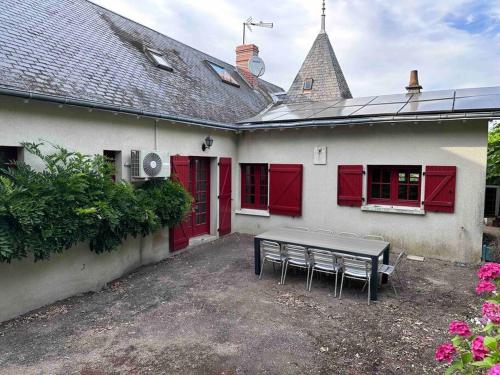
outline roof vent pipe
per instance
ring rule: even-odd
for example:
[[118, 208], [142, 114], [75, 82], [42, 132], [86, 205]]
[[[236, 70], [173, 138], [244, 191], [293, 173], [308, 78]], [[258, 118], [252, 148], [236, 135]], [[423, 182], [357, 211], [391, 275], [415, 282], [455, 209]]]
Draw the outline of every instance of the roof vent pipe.
[[419, 83], [418, 75], [418, 71], [413, 69], [410, 73], [410, 79], [409, 84], [406, 88], [408, 94], [413, 94], [420, 93], [422, 89], [422, 87]]

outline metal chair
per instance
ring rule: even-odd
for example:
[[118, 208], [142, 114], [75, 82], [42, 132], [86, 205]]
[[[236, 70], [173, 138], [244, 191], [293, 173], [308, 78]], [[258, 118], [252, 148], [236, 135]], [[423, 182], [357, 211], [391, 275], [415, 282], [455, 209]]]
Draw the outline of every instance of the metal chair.
[[366, 239], [376, 240], [385, 241], [384, 237], [380, 235], [364, 235], [363, 238]]
[[401, 261], [403, 256], [405, 255], [405, 251], [401, 251], [396, 260], [394, 264], [395, 265], [389, 265], [383, 264], [379, 265], [378, 272], [383, 275], [387, 275], [395, 294], [397, 297], [397, 291], [393, 282], [392, 278], [393, 274], [397, 279], [399, 284], [402, 285], [401, 281], [397, 273], [397, 268]]
[[276, 242], [264, 240], [260, 245], [262, 259], [260, 275], [259, 276], [259, 281], [262, 277], [264, 266], [266, 260], [274, 264], [280, 264], [281, 268], [281, 275], [280, 282], [283, 283], [283, 277], [285, 258], [280, 244]]
[[285, 259], [284, 272], [282, 282], [282, 284], [285, 284], [287, 271], [289, 266], [300, 268], [307, 269], [306, 288], [308, 290], [308, 285], [310, 270], [310, 263], [307, 249], [303, 246], [294, 245], [290, 244], [284, 244]]
[[334, 235], [334, 232], [332, 230], [326, 229], [317, 229], [313, 231], [316, 233], [318, 233], [330, 235]]
[[[362, 237], [364, 238], [362, 239], [366, 239], [375, 240], [385, 241], [384, 237], [380, 235], [366, 235]], [[383, 255], [379, 256], [379, 264], [382, 264], [383, 260]]]
[[333, 252], [325, 250], [310, 248], [310, 256], [311, 270], [308, 290], [311, 291], [311, 289], [314, 272], [315, 271], [328, 274], [335, 274], [335, 282], [334, 297], [338, 296], [337, 295], [337, 289], [338, 273], [342, 268], [342, 264], [337, 261], [337, 257]]
[[370, 303], [370, 295], [371, 267], [371, 258], [355, 256], [347, 255], [341, 255], [341, 262], [343, 266], [343, 272], [341, 282], [339, 298], [340, 300], [342, 294], [344, 278], [353, 279], [358, 280], [365, 281], [365, 285], [363, 288], [368, 284], [368, 306]]
[[335, 235], [338, 237], [349, 238], [359, 238], [360, 236], [359, 234], [350, 232], [341, 232]]
[[286, 226], [286, 228], [298, 230], [303, 231], [310, 231], [310, 229], [306, 227], [298, 226]]

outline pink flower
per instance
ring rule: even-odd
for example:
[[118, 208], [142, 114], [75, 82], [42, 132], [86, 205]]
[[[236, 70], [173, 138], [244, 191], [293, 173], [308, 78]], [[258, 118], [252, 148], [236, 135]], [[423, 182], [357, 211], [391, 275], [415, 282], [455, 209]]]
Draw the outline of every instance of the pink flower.
[[484, 317], [488, 318], [491, 322], [496, 323], [500, 323], [500, 305], [490, 302], [484, 302], [482, 309], [482, 313]]
[[472, 335], [471, 331], [467, 323], [462, 321], [452, 321], [449, 326], [449, 333], [453, 335], [458, 335], [463, 337], [467, 337]]
[[450, 363], [452, 362], [453, 358], [453, 356], [457, 353], [455, 348], [452, 343], [444, 343], [438, 347], [435, 353], [435, 359], [438, 361], [446, 361]]
[[488, 375], [500, 375], [500, 364], [497, 364], [490, 368], [490, 369], [488, 373]]
[[477, 286], [476, 288], [476, 292], [477, 294], [481, 294], [487, 292], [489, 293], [494, 291], [496, 290], [496, 286], [493, 282], [489, 281], [480, 281]]
[[488, 349], [484, 346], [483, 341], [484, 343], [484, 337], [482, 336], [477, 336], [472, 342], [471, 346], [474, 360], [479, 361], [484, 359], [488, 352]]
[[500, 275], [500, 264], [496, 263], [485, 263], [479, 270], [477, 273], [478, 277], [482, 280], [491, 280], [496, 278], [496, 277]]

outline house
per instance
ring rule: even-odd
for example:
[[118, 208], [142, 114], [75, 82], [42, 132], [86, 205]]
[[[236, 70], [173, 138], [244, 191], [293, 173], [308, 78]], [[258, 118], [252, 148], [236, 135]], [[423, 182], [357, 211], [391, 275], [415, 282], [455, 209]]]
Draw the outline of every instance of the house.
[[218, 236], [233, 232], [258, 233], [275, 226], [292, 225], [383, 235], [394, 245], [414, 254], [461, 262], [478, 262], [481, 255], [488, 121], [500, 115], [500, 87], [423, 91], [414, 72], [410, 85], [399, 94], [353, 98], [326, 31], [324, 13], [319, 33], [288, 92], [249, 73], [248, 60], [260, 52], [253, 44], [236, 47], [236, 67], [85, 0], [5, 1], [0, 20], [0, 157], [5, 161], [18, 158], [36, 164], [20, 147], [20, 142], [44, 139], [85, 153], [106, 155], [116, 160], [116, 179], [130, 179], [130, 156], [132, 150], [158, 150], [170, 153], [172, 170], [196, 199], [195, 212], [183, 225], [153, 238], [153, 247], [178, 251], [200, 236]]

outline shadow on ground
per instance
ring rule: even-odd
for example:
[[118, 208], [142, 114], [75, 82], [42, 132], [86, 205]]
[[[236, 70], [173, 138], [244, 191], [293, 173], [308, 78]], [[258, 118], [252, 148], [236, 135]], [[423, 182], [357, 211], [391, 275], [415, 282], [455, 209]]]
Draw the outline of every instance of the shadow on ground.
[[253, 245], [251, 236], [235, 235], [192, 249], [111, 283], [105, 290], [67, 299], [0, 325], [0, 374], [78, 374], [88, 375], [109, 374], [415, 374], [444, 373], [433, 360], [435, 347], [447, 338], [446, 331], [450, 319], [469, 319], [479, 313], [478, 301], [473, 292], [475, 281], [474, 269], [439, 261], [405, 262], [402, 269], [404, 287], [397, 299], [387, 285], [382, 288], [379, 301], [368, 306], [360, 284], [346, 285], [342, 301], [333, 297], [333, 279], [326, 277], [315, 279], [311, 293], [305, 291], [305, 274], [291, 272], [286, 285], [278, 285], [279, 273], [267, 264], [263, 280], [258, 281], [253, 271]]

